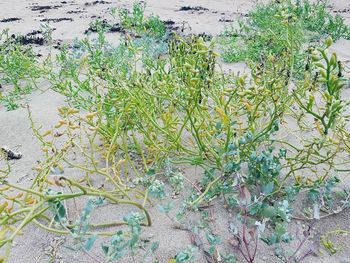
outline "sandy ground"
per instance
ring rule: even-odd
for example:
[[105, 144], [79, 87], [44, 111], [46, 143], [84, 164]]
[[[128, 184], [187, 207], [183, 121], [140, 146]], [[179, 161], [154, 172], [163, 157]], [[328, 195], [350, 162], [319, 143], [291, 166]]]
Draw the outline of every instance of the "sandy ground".
[[[16, 22], [0, 22], [0, 31], [9, 27], [12, 33], [19, 33], [25, 35], [35, 30], [39, 30], [44, 19], [63, 19], [59, 22], [52, 20], [48, 22], [53, 29], [53, 38], [56, 45], [63, 43], [71, 44], [75, 38], [82, 38], [91, 21], [97, 18], [111, 18], [108, 14], [111, 7], [131, 7], [131, 1], [123, 1], [110, 0], [105, 4], [95, 4], [91, 0], [46, 1], [40, 0], [0, 0], [0, 20], [11, 18], [20, 18]], [[187, 1], [173, 0], [147, 0], [147, 13], [153, 13], [158, 15], [164, 20], [173, 20], [179, 25], [186, 21], [194, 33], [204, 33], [216, 35], [224, 29], [230, 22], [221, 22], [228, 21], [235, 23], [240, 16], [244, 16], [257, 2], [245, 0], [191, 0]], [[5, 145], [12, 147], [18, 147], [24, 157], [20, 160], [12, 163], [11, 180], [27, 185], [34, 178], [35, 172], [31, 169], [42, 156], [39, 143], [32, 135], [26, 109], [22, 108], [8, 113], [0, 104], [0, 146]], [[54, 262], [77, 263], [94, 262], [90, 257], [82, 252], [74, 252], [68, 249], [70, 240], [43, 231], [31, 225], [24, 231], [24, 235], [16, 239], [9, 263], [23, 263], [28, 262], [39, 263]], [[156, 253], [156, 258], [161, 262], [165, 262], [180, 250], [191, 243], [188, 232], [180, 230], [174, 230], [172, 222], [155, 208], [150, 210], [154, 221], [153, 227], [144, 229], [144, 237], [160, 241], [160, 246]], [[64, 97], [51, 91], [41, 92], [37, 91], [28, 97], [28, 102], [33, 114], [34, 120], [46, 127], [54, 125], [57, 120], [57, 107], [65, 105]], [[336, 227], [343, 228], [349, 228], [350, 212], [347, 211], [337, 216], [324, 220], [315, 227], [322, 232]], [[349, 247], [344, 246], [343, 250], [331, 257], [325, 253], [309, 258], [305, 262], [350, 262], [350, 254]], [[223, 229], [227, 229], [229, 216], [223, 209], [218, 208], [213, 213], [215, 219], [214, 228], [226, 238], [227, 234]], [[102, 207], [98, 214], [106, 218], [121, 219], [131, 208]], [[340, 13], [350, 26], [350, 0], [332, 0], [333, 10]], [[350, 60], [350, 46], [349, 41], [341, 40], [333, 46], [342, 60]], [[273, 251], [261, 244], [257, 262], [279, 262], [273, 256]], [[183, 6], [200, 6], [208, 9], [203, 11], [187, 12], [177, 11]], [[244, 71], [244, 62], [233, 65], [222, 64], [226, 68]], [[47, 50], [47, 46], [36, 46], [35, 50], [43, 55]], [[186, 173], [191, 177], [196, 172], [192, 169], [186, 169]], [[59, 255], [55, 261], [50, 261], [50, 255], [57, 253]], [[109, 34], [111, 39], [118, 38], [118, 34]], [[344, 237], [345, 244], [350, 242], [350, 237]], [[100, 254], [98, 246], [92, 253]], [[131, 258], [126, 258], [123, 262], [132, 262]], [[197, 218], [189, 218], [189, 224]], [[205, 262], [203, 258], [199, 258], [197, 262]], [[41, 88], [46, 87], [45, 82]]]

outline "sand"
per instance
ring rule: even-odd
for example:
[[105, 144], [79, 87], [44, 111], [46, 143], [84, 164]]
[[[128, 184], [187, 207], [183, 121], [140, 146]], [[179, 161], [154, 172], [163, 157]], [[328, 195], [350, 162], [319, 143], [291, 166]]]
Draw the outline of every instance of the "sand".
[[[41, 0], [0, 0], [0, 20], [12, 18], [19, 18], [20, 20], [9, 22], [0, 22], [0, 31], [9, 27], [12, 33], [25, 35], [35, 30], [40, 30], [42, 21], [46, 19], [62, 19], [58, 22], [53, 20], [48, 23], [54, 28], [53, 35], [54, 44], [72, 44], [76, 38], [83, 38], [90, 22], [97, 18], [110, 19], [109, 11], [113, 7], [131, 7], [131, 1], [124, 1], [108, 0], [106, 4], [94, 4], [92, 0], [45, 1]], [[239, 17], [243, 16], [258, 2], [246, 0], [191, 0], [187, 1], [173, 0], [147, 0], [147, 14], [152, 13], [159, 15], [162, 20], [172, 20], [181, 26], [185, 21], [194, 33], [206, 33], [214, 36], [220, 33], [231, 22], [220, 22], [231, 20], [235, 23]], [[32, 134], [27, 111], [24, 107], [14, 111], [8, 112], [0, 105], [0, 146], [5, 145], [18, 148], [23, 154], [23, 159], [12, 162], [12, 169], [10, 180], [27, 186], [36, 174], [32, 169], [42, 157], [38, 140]], [[51, 262], [80, 263], [94, 262], [86, 253], [73, 251], [67, 248], [71, 243], [71, 238], [50, 234], [30, 224], [25, 230], [23, 235], [16, 239], [9, 263], [42, 263]], [[150, 208], [154, 226], [144, 229], [143, 237], [160, 242], [160, 247], [155, 253], [155, 258], [161, 262], [165, 262], [192, 242], [189, 233], [183, 230], [174, 230], [173, 223], [155, 208]], [[47, 83], [41, 83], [40, 87], [43, 91], [37, 91], [27, 97], [26, 101], [29, 105], [35, 121], [48, 128], [57, 122], [57, 107], [65, 105], [65, 98], [51, 90], [45, 91], [48, 87]], [[346, 211], [340, 214], [321, 221], [315, 227], [321, 233], [334, 228], [349, 228], [350, 212]], [[345, 246], [337, 255], [330, 256], [325, 252], [309, 258], [304, 262], [350, 262], [350, 248]], [[222, 234], [224, 240], [228, 237], [227, 232], [229, 215], [221, 207], [218, 199], [219, 206], [213, 211], [214, 221], [213, 225], [217, 232]], [[102, 208], [94, 219], [102, 221], [107, 218], [121, 219], [124, 214], [135, 209], [127, 207], [106, 206]], [[350, 26], [350, 0], [332, 0], [332, 10], [337, 12], [345, 18], [346, 23]], [[350, 60], [350, 41], [341, 40], [331, 48], [338, 52], [340, 60]], [[257, 262], [278, 262], [273, 255], [273, 249], [261, 244], [259, 249]], [[244, 63], [230, 64], [222, 63], [222, 67], [228, 70], [244, 71], [246, 67]], [[201, 6], [207, 10], [190, 12], [178, 11], [183, 6]], [[34, 47], [35, 51], [43, 55], [47, 54], [48, 49], [46, 45]], [[98, 245], [91, 251], [104, 262]], [[195, 171], [189, 168], [185, 168], [186, 174], [193, 176]], [[109, 34], [108, 39], [118, 39], [118, 34]], [[350, 237], [342, 237], [345, 244], [350, 242]], [[133, 262], [130, 257], [117, 262]], [[194, 216], [189, 218], [189, 224], [198, 219]], [[206, 262], [204, 258], [200, 256], [196, 262]], [[79, 203], [82, 207], [85, 201], [80, 200]], [[299, 225], [293, 222], [292, 228]], [[151, 262], [149, 257], [145, 262]]]

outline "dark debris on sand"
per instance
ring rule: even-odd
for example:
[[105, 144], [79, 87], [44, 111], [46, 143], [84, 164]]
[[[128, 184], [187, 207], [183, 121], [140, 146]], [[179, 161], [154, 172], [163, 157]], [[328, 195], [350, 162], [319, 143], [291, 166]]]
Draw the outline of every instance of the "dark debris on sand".
[[43, 13], [53, 9], [57, 9], [62, 7], [62, 5], [34, 5], [30, 7], [29, 7], [31, 11], [35, 11], [34, 12], [38, 11], [39, 13]]
[[350, 13], [350, 8], [347, 9], [333, 10], [333, 13]]
[[45, 44], [45, 41], [43, 37], [31, 36], [17, 36], [16, 39], [17, 42], [22, 45], [28, 45], [30, 44], [39, 45], [41, 46]]
[[233, 19], [225, 18], [221, 18], [220, 17], [219, 22], [224, 22], [228, 23], [229, 22], [230, 23], [235, 21]]
[[68, 11], [67, 14], [77, 14], [86, 13], [86, 11], [82, 10], [70, 10], [72, 11]]
[[176, 25], [175, 21], [171, 20], [167, 20], [163, 21], [163, 22], [167, 30], [167, 32], [173, 32], [179, 30], [179, 26]]
[[203, 38], [204, 41], [211, 41], [213, 38], [214, 37], [210, 34], [204, 32], [199, 34], [196, 36]]
[[177, 11], [209, 11], [209, 9], [201, 6], [192, 6], [194, 7], [188, 6], [183, 6]]
[[46, 19], [42, 19], [41, 22], [52, 22], [56, 23], [64, 21], [68, 21], [72, 22], [74, 20], [71, 18], [44, 18]]
[[41, 30], [34, 30], [24, 35], [14, 35], [16, 34], [11, 35], [12, 40], [13, 39], [18, 43], [22, 45], [30, 45], [30, 44], [42, 46], [43, 45], [46, 43], [45, 39], [41, 36], [37, 36], [43, 33], [42, 32]]
[[[106, 32], [111, 33], [120, 33], [124, 34], [127, 32], [126, 31], [120, 23], [117, 23], [111, 24], [105, 19], [103, 20], [102, 21], [102, 25], [106, 30]], [[166, 28], [166, 31], [170, 33], [170, 32], [174, 32], [179, 30], [180, 27], [172, 20], [164, 20], [163, 22]], [[96, 33], [97, 31], [97, 29], [93, 26], [95, 25], [90, 25], [88, 29], [86, 30], [85, 30], [84, 34], [92, 33]]]
[[25, 35], [29, 37], [30, 36], [34, 36], [40, 34], [42, 34], [42, 31], [40, 30], [34, 30], [30, 32]]
[[92, 2], [87, 2], [86, 1], [85, 6], [91, 6], [99, 4], [111, 4], [111, 2], [105, 1], [94, 1]]
[[[107, 32], [112, 33], [125, 33], [125, 31], [121, 24], [117, 23], [113, 24], [114, 25], [109, 24], [107, 20], [105, 19], [103, 20], [102, 21], [102, 25], [106, 30], [107, 28]], [[95, 33], [97, 32], [97, 29], [92, 25], [91, 24], [87, 30], [85, 30], [84, 34], [87, 34], [92, 32]]]
[[14, 17], [12, 18], [8, 18], [0, 20], [1, 23], [5, 23], [19, 21], [23, 20], [20, 18]]

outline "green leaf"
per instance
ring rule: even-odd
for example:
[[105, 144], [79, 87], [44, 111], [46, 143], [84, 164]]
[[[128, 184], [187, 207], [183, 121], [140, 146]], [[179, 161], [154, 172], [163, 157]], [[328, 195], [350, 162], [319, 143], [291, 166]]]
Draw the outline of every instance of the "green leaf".
[[220, 237], [217, 236], [210, 233], [206, 233], [206, 237], [210, 245], [213, 246], [217, 245], [221, 243], [221, 241]]
[[170, 202], [168, 203], [167, 203], [163, 205], [159, 205], [158, 207], [161, 212], [168, 214], [174, 206], [174, 202]]
[[155, 242], [153, 242], [151, 246], [151, 252], [152, 252], [156, 251], [159, 247], [159, 243], [161, 242], [157, 241]]
[[64, 206], [61, 202], [58, 201], [54, 203], [54, 207], [55, 213], [54, 220], [57, 222], [61, 222], [61, 220], [66, 218], [66, 210]]
[[104, 254], [104, 255], [108, 255], [109, 249], [109, 247], [105, 245], [102, 245], [101, 247]]
[[266, 195], [267, 195], [273, 192], [274, 188], [274, 184], [275, 183], [272, 182], [268, 183], [269, 184], [263, 186], [262, 188], [262, 192]]
[[90, 251], [93, 246], [98, 237], [97, 235], [92, 235], [86, 242], [84, 246], [85, 250]]
[[276, 212], [273, 206], [267, 206], [263, 208], [261, 213], [263, 217], [269, 218], [273, 218], [276, 214]]

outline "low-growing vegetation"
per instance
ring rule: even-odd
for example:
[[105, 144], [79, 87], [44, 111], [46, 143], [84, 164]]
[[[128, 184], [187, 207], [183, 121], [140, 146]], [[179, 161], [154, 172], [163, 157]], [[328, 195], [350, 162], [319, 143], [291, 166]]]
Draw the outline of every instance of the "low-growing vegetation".
[[[87, 253], [93, 262], [116, 262], [123, 258], [130, 258], [130, 262], [157, 262], [158, 241], [156, 236], [151, 240], [144, 240], [141, 230], [152, 225], [151, 209], [159, 209], [174, 225], [174, 231], [188, 231], [192, 240], [167, 262], [256, 262], [262, 246], [272, 247], [275, 254], [274, 262], [300, 262], [323, 251], [333, 255], [338, 249], [331, 236], [349, 233], [348, 229], [335, 229], [327, 233], [317, 231], [316, 225], [327, 217], [341, 213], [349, 207], [349, 191], [342, 184], [342, 180], [349, 170], [349, 102], [343, 94], [349, 80], [336, 53], [328, 52], [333, 42], [341, 38], [350, 38], [350, 30], [339, 16], [330, 16], [324, 2], [293, 1], [285, 0], [257, 6], [237, 30], [229, 29], [219, 41], [224, 49], [223, 58], [228, 61], [248, 60], [249, 72], [240, 75], [222, 72], [218, 64], [219, 55], [215, 39], [209, 42], [196, 35], [185, 36], [168, 30], [158, 16], [144, 17], [144, 5], [134, 4], [133, 9], [112, 10], [112, 15], [118, 18], [124, 33], [119, 46], [107, 42], [106, 35], [111, 25], [99, 20], [91, 26], [97, 34], [78, 41], [72, 47], [64, 46], [55, 58], [50, 57], [40, 65], [31, 49], [20, 46], [6, 34], [0, 45], [0, 81], [13, 85], [13, 92], [1, 99], [9, 110], [16, 108], [10, 94], [23, 94], [33, 88], [40, 77], [49, 81], [52, 89], [66, 97], [68, 105], [58, 108], [59, 121], [52, 127], [44, 127], [33, 119], [29, 105], [28, 114], [33, 132], [42, 146], [43, 157], [35, 168], [36, 176], [28, 187], [11, 181], [11, 161], [5, 153], [0, 157], [0, 262], [7, 262], [14, 241], [29, 223], [50, 232], [70, 236], [74, 241], [70, 248]], [[102, 217], [99, 224], [92, 222], [92, 214], [105, 205], [130, 207], [136, 212], [123, 215], [122, 220]], [[211, 215], [211, 206], [223, 209], [228, 223], [218, 231]], [[104, 259], [93, 254], [92, 249], [103, 236], [100, 244]], [[188, 226], [188, 217], [199, 216], [200, 221]], [[193, 167], [199, 174], [185, 173], [183, 167]], [[304, 221], [303, 225], [296, 224], [296, 234], [291, 227], [296, 219]], [[75, 202], [82, 199], [86, 205], [79, 209]]]
[[239, 22], [239, 28], [229, 28], [222, 34], [221, 41], [223, 44], [223, 59], [228, 62], [247, 61], [255, 61], [263, 64], [267, 56], [272, 55], [277, 57], [281, 56], [286, 52], [293, 52], [292, 60], [295, 66], [294, 71], [301, 75], [309, 65], [310, 48], [317, 46], [330, 36], [334, 41], [341, 39], [350, 39], [350, 28], [344, 23], [344, 19], [338, 14], [334, 17], [328, 10], [326, 1], [318, 1], [312, 2], [308, 0], [300, 1], [272, 1], [267, 4], [261, 4], [256, 8], [250, 12], [247, 18]]
[[18, 108], [18, 104], [16, 102], [22, 95], [30, 93], [36, 86], [36, 80], [40, 77], [40, 72], [36, 57], [32, 49], [19, 44], [15, 36], [10, 36], [9, 31], [6, 30], [0, 34], [0, 86], [11, 84], [13, 86], [13, 90], [4, 95], [2, 90], [0, 88], [0, 101], [6, 106], [7, 110], [13, 110]]

